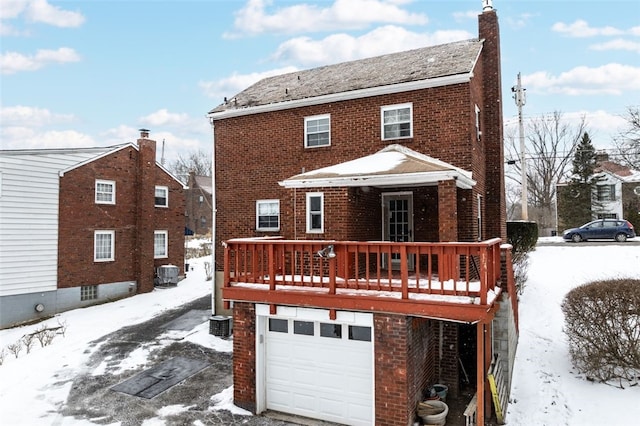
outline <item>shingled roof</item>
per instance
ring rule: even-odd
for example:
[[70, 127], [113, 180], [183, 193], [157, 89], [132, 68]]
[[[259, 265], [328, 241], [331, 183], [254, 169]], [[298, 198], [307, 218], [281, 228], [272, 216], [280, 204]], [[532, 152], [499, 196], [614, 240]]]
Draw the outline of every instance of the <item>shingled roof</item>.
[[459, 75], [468, 75], [472, 72], [482, 47], [482, 41], [477, 39], [467, 40], [352, 61], [270, 77], [259, 81], [236, 95], [226, 102], [211, 110], [210, 114], [252, 107], [267, 105], [359, 90]]

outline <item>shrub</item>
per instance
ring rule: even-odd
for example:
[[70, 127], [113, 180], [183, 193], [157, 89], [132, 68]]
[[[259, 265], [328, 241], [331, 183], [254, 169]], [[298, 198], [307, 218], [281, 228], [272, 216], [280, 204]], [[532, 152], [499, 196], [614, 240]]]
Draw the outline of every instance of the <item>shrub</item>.
[[517, 221], [507, 222], [507, 241], [513, 248], [512, 253], [512, 257], [514, 273], [514, 279], [517, 292], [522, 294], [528, 275], [527, 275], [529, 264], [529, 252], [535, 249], [538, 237], [538, 228], [537, 223], [533, 222]]
[[565, 332], [568, 338], [570, 353], [574, 367], [590, 379], [605, 382], [613, 379], [637, 382], [640, 377], [640, 279], [616, 279], [591, 282], [575, 288], [566, 295], [561, 307], [565, 317]]

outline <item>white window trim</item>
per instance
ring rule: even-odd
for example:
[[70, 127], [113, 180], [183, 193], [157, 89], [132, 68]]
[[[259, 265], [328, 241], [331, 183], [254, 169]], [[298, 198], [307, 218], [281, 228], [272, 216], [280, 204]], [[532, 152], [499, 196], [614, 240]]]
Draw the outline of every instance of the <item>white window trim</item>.
[[[256, 231], [279, 231], [281, 222], [280, 209], [280, 199], [264, 199], [256, 201]], [[278, 227], [259, 227], [259, 208], [261, 204], [271, 204], [276, 202], [278, 206]]]
[[[320, 115], [310, 116], [304, 118], [304, 147], [309, 149], [331, 146], [331, 121], [330, 114], [324, 114]], [[329, 139], [328, 143], [324, 145], [320, 145], [310, 146], [308, 144], [308, 122], [314, 120], [320, 120], [323, 119], [329, 119], [329, 123], [328, 138]]]
[[[306, 193], [306, 232], [315, 234], [324, 233], [324, 193], [320, 192], [313, 192], [311, 193]], [[312, 229], [311, 226], [312, 222], [311, 219], [311, 209], [310, 211], [311, 203], [311, 198], [320, 196], [320, 209], [321, 225], [320, 229]]]
[[[95, 182], [95, 190], [94, 199], [96, 204], [108, 204], [112, 205], [116, 204], [116, 182], [111, 180], [103, 180], [97, 179]], [[99, 193], [98, 188], [98, 184], [111, 185], [112, 189], [111, 196], [111, 201], [106, 201], [97, 199]]]
[[[414, 128], [413, 123], [413, 103], [405, 103], [403, 104], [399, 104], [382, 106], [380, 112], [381, 134], [381, 140], [388, 140], [407, 139], [413, 137], [413, 132]], [[409, 108], [410, 120], [409, 118], [410, 129], [410, 133], [408, 136], [404, 136], [389, 138], [385, 138], [385, 132], [384, 113], [387, 111], [402, 109], [404, 108]]]
[[[111, 230], [94, 230], [94, 262], [109, 262], [115, 260], [115, 231]], [[110, 235], [111, 237], [110, 258], [97, 258], [97, 239], [98, 235]]]
[[[168, 208], [169, 204], [169, 199], [168, 201], [169, 195], [169, 190], [167, 186], [160, 186], [156, 185], [154, 191], [154, 203], [155, 207], [157, 207]], [[159, 189], [164, 190], [165, 192], [165, 196], [166, 204], [162, 205], [158, 204], [155, 203], [155, 192]]]
[[[159, 231], [154, 231], [154, 259], [168, 258], [168, 231], [164, 230], [157, 230]], [[162, 255], [156, 255], [156, 235], [164, 235], [164, 254]]]

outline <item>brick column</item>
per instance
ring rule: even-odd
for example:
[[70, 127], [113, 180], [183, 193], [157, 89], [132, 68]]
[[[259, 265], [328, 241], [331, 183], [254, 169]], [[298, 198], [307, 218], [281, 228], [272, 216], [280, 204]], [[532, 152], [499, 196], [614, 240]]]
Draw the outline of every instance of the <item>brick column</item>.
[[457, 200], [457, 190], [455, 180], [438, 181], [438, 206], [439, 228], [439, 241], [444, 242], [458, 241], [458, 223]]
[[138, 292], [151, 292], [154, 287], [154, 228], [155, 184], [156, 142], [146, 138], [147, 134], [143, 134], [143, 138], [136, 140], [139, 148], [138, 159], [137, 182], [137, 208], [136, 212], [137, 228], [137, 240], [136, 255], [137, 271], [136, 275]]
[[256, 350], [255, 343], [256, 335], [255, 304], [240, 302], [235, 302], [233, 310], [233, 370], [234, 392], [234, 404], [253, 413], [256, 413]]

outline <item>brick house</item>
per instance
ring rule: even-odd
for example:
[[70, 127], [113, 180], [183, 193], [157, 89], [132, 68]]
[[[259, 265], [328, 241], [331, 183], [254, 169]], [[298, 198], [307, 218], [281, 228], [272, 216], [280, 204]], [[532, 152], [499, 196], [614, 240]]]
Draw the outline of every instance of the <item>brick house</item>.
[[136, 143], [100, 148], [17, 150], [0, 151], [0, 253], [3, 262], [0, 268], [0, 326], [5, 327], [50, 316], [62, 311], [152, 291], [157, 267], [170, 264], [178, 266], [181, 273], [184, 262], [184, 186], [156, 161], [156, 144], [144, 131]]
[[212, 228], [212, 180], [211, 176], [201, 176], [197, 175], [192, 171], [188, 178], [187, 189], [185, 190], [186, 210], [186, 225], [187, 230], [191, 231], [196, 235], [210, 235]]
[[479, 19], [479, 38], [333, 65], [267, 78], [240, 92], [209, 112], [214, 134], [216, 225], [215, 259], [223, 259], [224, 269], [216, 275], [226, 307], [232, 309], [234, 341], [234, 403], [255, 413], [271, 410], [352, 425], [412, 425], [417, 419], [416, 404], [425, 397], [425, 390], [437, 383], [447, 385], [450, 400], [458, 398], [469, 404], [468, 419], [482, 425], [492, 412], [487, 372], [495, 361], [504, 368], [508, 391], [517, 340], [517, 308], [509, 247], [500, 243], [506, 239], [499, 36], [497, 14], [487, 1]]

